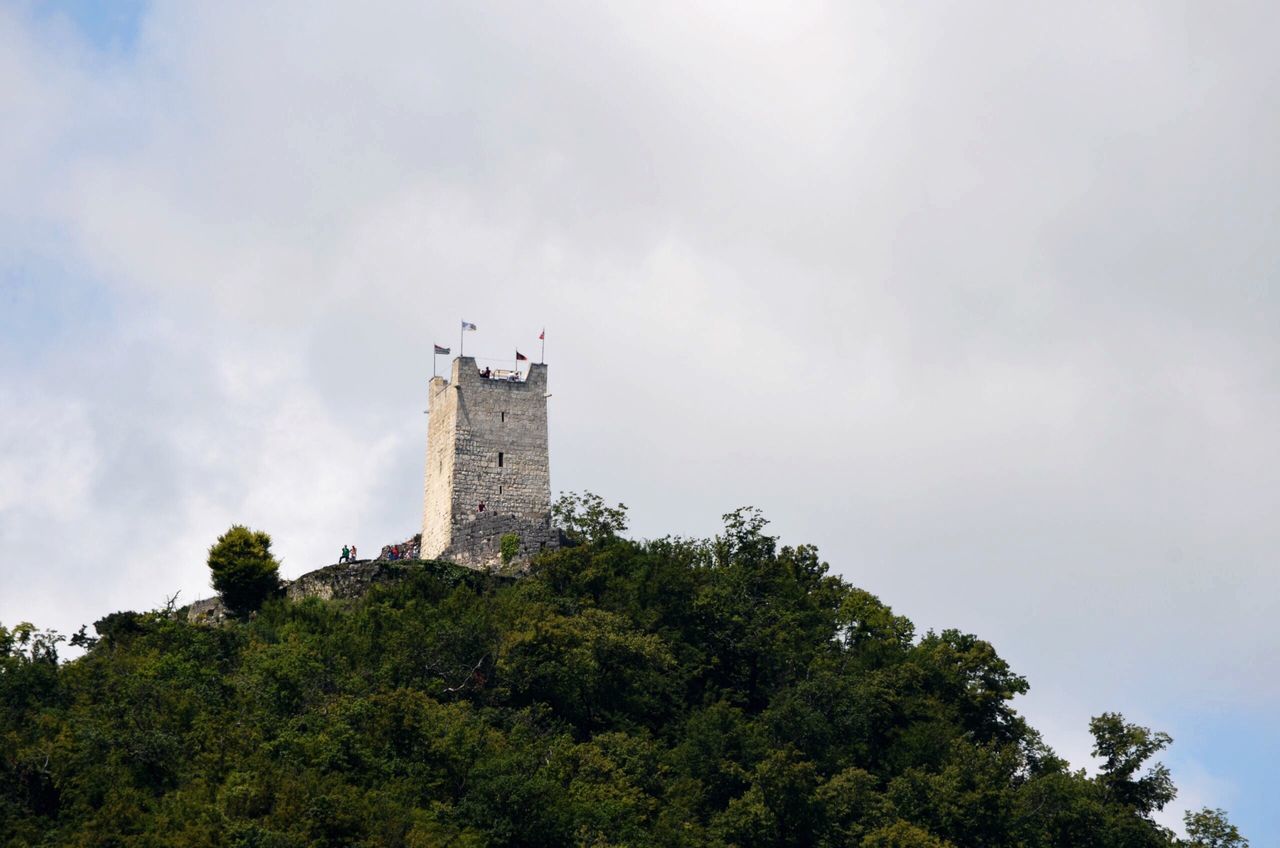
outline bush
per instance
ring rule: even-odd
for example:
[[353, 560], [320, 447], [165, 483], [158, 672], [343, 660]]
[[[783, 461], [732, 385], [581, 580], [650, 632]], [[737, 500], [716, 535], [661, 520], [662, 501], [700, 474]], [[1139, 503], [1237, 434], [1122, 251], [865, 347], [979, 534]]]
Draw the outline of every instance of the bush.
[[513, 533], [506, 533], [500, 539], [500, 552], [502, 561], [504, 565], [508, 565], [518, 555], [520, 548], [520, 539], [518, 535]]
[[242, 525], [234, 525], [210, 548], [208, 563], [212, 576], [212, 585], [221, 597], [229, 612], [240, 616], [258, 609], [264, 601], [278, 592], [280, 587], [278, 564], [270, 550], [271, 538], [266, 532], [251, 530]]

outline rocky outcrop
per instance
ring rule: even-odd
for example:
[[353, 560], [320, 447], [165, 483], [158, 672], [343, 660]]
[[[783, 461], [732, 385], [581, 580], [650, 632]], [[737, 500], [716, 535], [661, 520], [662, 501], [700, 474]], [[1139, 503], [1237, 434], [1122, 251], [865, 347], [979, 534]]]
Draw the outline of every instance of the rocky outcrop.
[[[334, 564], [305, 574], [295, 580], [282, 582], [285, 597], [294, 601], [315, 597], [327, 600], [360, 598], [376, 585], [400, 579], [411, 571], [425, 565], [420, 561], [361, 560], [348, 564]], [[218, 624], [226, 620], [227, 612], [219, 597], [194, 602], [186, 608], [186, 617], [191, 623]]]
[[227, 611], [220, 598], [216, 597], [197, 601], [186, 607], [186, 616], [189, 622], [200, 624], [220, 624], [227, 618]]
[[288, 598], [295, 601], [310, 597], [316, 597], [327, 600], [362, 597], [375, 585], [399, 579], [412, 569], [422, 565], [416, 561], [397, 561], [373, 560], [328, 566], [306, 574], [287, 584], [285, 593]]
[[416, 560], [421, 557], [421, 534], [416, 534], [404, 542], [397, 544], [384, 546], [376, 560], [387, 561]]

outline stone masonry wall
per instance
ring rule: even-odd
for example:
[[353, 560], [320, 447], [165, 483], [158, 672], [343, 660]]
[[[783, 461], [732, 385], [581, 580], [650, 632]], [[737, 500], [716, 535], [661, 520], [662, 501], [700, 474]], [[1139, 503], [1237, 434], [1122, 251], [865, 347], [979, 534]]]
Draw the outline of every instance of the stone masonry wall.
[[512, 533], [519, 538], [520, 548], [513, 563], [518, 568], [526, 564], [532, 557], [545, 550], [560, 547], [563, 543], [562, 532], [551, 524], [549, 516], [541, 523], [530, 522], [514, 515], [487, 513], [463, 516], [453, 524], [451, 545], [438, 558], [452, 563], [490, 570], [503, 569], [500, 546], [502, 536]]
[[559, 543], [559, 533], [551, 527], [546, 395], [547, 373], [545, 364], [532, 364], [524, 382], [483, 378], [470, 356], [454, 359], [450, 382], [436, 377], [430, 383], [429, 428], [425, 482], [422, 557], [448, 559], [471, 567], [492, 568], [499, 564], [498, 543], [504, 533], [516, 533], [521, 539], [522, 557]]
[[452, 511], [452, 481], [455, 459], [453, 434], [456, 426], [457, 408], [455, 382], [451, 383], [442, 377], [434, 377], [429, 384], [428, 417], [428, 435], [424, 481], [424, 504], [421, 547], [426, 556], [434, 556], [445, 550], [450, 542], [450, 526]]

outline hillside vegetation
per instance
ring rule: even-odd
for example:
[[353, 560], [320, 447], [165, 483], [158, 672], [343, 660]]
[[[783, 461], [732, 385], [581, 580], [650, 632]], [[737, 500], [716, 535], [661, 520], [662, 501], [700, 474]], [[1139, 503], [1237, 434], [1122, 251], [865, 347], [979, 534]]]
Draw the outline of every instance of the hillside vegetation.
[[[0, 630], [0, 844], [38, 846], [603, 846], [1129, 847], [1181, 845], [1150, 816], [1174, 796], [1168, 773], [1149, 761], [1170, 740], [1106, 713], [1092, 723], [1104, 769], [1092, 778], [1056, 757], [1009, 704], [1028, 685], [982, 639], [957, 631], [916, 635], [912, 625], [871, 594], [831, 575], [812, 547], [778, 547], [753, 511], [732, 513], [717, 539], [634, 542], [617, 537], [618, 513], [562, 514], [581, 544], [542, 557], [525, 580], [502, 579], [435, 562], [354, 602], [269, 600], [255, 615], [218, 627], [193, 626], [170, 611], [115, 614], [98, 623], [99, 640], [78, 635], [86, 655], [59, 665], [55, 637], [26, 626]], [[1220, 814], [1206, 810], [1193, 824], [1196, 845], [1244, 845]]]

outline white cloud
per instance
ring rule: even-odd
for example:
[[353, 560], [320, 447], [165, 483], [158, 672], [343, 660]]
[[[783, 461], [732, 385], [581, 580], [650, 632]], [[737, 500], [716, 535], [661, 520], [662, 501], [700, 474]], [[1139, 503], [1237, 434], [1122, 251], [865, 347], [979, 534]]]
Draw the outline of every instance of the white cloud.
[[480, 323], [467, 351], [504, 360], [548, 327], [554, 484], [628, 501], [639, 533], [714, 533], [717, 515], [746, 502], [764, 507], [787, 542], [816, 541], [837, 569], [929, 627], [961, 626], [989, 637], [1040, 690], [1083, 687], [1083, 717], [1141, 697], [1152, 712], [1213, 697], [1248, 705], [1274, 698], [1280, 630], [1271, 617], [1280, 461], [1273, 435], [1280, 375], [1272, 229], [1280, 176], [1269, 140], [1280, 126], [1265, 83], [1274, 77], [1272, 9], [1173, 13], [1163, 8], [887, 8], [557, 4], [503, 9], [385, 4], [353, 8], [160, 4], [148, 12], [133, 55], [92, 60], [70, 34], [0, 11], [0, 108], [20, 130], [0, 139], [0, 244], [51, 256], [109, 294], [111, 325], [44, 355], [26, 378], [0, 362], [0, 394], [29, 412], [0, 431], [23, 448], [0, 457], [0, 518], [11, 558], [32, 558], [54, 539], [89, 539], [25, 585], [6, 571], [0, 619], [36, 618], [67, 629], [116, 607], [156, 605], [170, 587], [202, 593], [204, 549], [233, 520], [270, 530], [292, 574], [329, 560], [344, 541], [368, 550], [413, 532], [421, 495], [422, 396], [431, 342], [452, 343], [460, 317]]
[[89, 499], [91, 481], [97, 469], [98, 457], [93, 433], [83, 405], [71, 399], [43, 397], [27, 386], [28, 391], [20, 393], [0, 388], [0, 406], [9, 411], [0, 418], [0, 515], [5, 517], [4, 527], [27, 516], [49, 516], [61, 522], [74, 523], [91, 505]]

